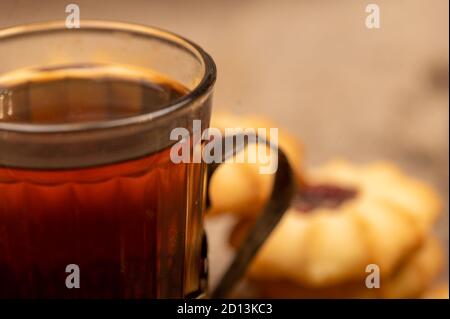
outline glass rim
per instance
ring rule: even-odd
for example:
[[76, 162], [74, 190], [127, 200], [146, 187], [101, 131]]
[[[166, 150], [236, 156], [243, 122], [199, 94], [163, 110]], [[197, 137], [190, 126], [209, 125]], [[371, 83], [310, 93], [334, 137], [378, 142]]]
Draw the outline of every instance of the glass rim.
[[[152, 36], [176, 45], [181, 46], [199, 58], [204, 68], [204, 74], [196, 87], [176, 101], [170, 102], [162, 109], [142, 114], [122, 118], [87, 122], [60, 124], [37, 124], [0, 122], [0, 131], [5, 131], [21, 133], [56, 133], [81, 132], [114, 128], [146, 123], [163, 117], [172, 115], [175, 112], [180, 111], [191, 104], [196, 99], [210, 92], [216, 80], [216, 66], [211, 56], [207, 53], [197, 44], [183, 37], [172, 32], [155, 27], [132, 23], [124, 22], [101, 20], [83, 20], [81, 24], [81, 30], [104, 31], [118, 31], [140, 36], [147, 37]], [[61, 31], [75, 32], [80, 29], [67, 29], [64, 21], [48, 21], [21, 25], [0, 29], [0, 45], [3, 40], [41, 33]]]

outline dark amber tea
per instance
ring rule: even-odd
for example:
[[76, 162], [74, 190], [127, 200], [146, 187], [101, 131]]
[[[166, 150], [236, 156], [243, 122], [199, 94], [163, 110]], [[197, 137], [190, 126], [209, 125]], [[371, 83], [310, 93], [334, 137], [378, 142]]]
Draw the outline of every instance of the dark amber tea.
[[[0, 298], [145, 298], [194, 296], [203, 290], [203, 262], [201, 254], [204, 175], [204, 164], [173, 164], [170, 159], [170, 146], [165, 141], [167, 133], [157, 129], [140, 134], [141, 138], [134, 151], [125, 152], [118, 158], [103, 156], [105, 147], [116, 147], [119, 153], [126, 144], [124, 139], [112, 137], [108, 145], [80, 135], [79, 140], [68, 138], [63, 146], [52, 146], [52, 140], [34, 150], [49, 161], [2, 160], [10, 149], [0, 147], [0, 187]], [[113, 126], [130, 117], [154, 113], [183, 98], [190, 91], [179, 83], [157, 74], [110, 65], [76, 65], [69, 68], [49, 68], [36, 71], [21, 71], [4, 77], [0, 85], [0, 123], [53, 126], [72, 124], [77, 125], [96, 123], [106, 120]], [[67, 270], [67, 265], [76, 265], [79, 269], [79, 287], [68, 287], [67, 278], [73, 273]], [[61, 153], [67, 154], [67, 159], [55, 166], [50, 161], [57, 161]], [[27, 151], [32, 145], [32, 140], [13, 152]], [[50, 133], [49, 137], [64, 137], [64, 132]], [[158, 145], [145, 152], [145, 145]], [[105, 139], [111, 137], [112, 131], [104, 133]], [[73, 153], [80, 159], [79, 164], [74, 160]], [[95, 161], [88, 160], [96, 154]]]
[[[206, 243], [203, 225], [206, 185], [206, 164], [200, 162], [177, 163], [171, 159], [172, 146], [181, 140], [188, 142], [199, 119], [203, 130], [209, 126], [213, 86], [216, 78], [216, 69], [211, 57], [195, 44], [174, 34], [155, 28], [116, 22], [84, 20], [80, 29], [68, 29], [64, 21], [47, 22], [8, 28], [0, 32], [0, 298], [193, 298], [204, 296], [206, 291]], [[171, 135], [179, 127], [183, 132], [175, 141]], [[194, 144], [185, 143], [187, 150], [194, 150]], [[202, 144], [195, 151], [202, 152]]]

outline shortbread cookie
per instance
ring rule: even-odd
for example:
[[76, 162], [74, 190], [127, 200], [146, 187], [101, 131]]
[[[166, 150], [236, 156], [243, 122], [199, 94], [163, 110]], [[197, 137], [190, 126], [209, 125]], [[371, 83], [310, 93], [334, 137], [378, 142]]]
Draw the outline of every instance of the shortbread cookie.
[[[303, 287], [326, 287], [358, 280], [366, 276], [365, 267], [369, 264], [378, 264], [383, 277], [389, 277], [400, 267], [403, 260], [419, 247], [428, 233], [440, 210], [440, 199], [433, 189], [425, 184], [407, 176], [394, 166], [387, 163], [376, 163], [365, 165], [355, 165], [342, 161], [334, 161], [311, 172], [306, 178], [308, 185], [303, 187], [299, 195], [256, 256], [248, 272], [249, 278], [293, 282]], [[254, 219], [250, 213], [247, 218], [243, 218], [231, 235], [231, 240], [236, 246], [245, 236], [246, 230]]]
[[427, 299], [449, 299], [449, 285], [448, 280], [446, 283], [440, 284], [435, 287], [433, 287], [425, 292], [422, 296], [422, 298]]
[[[264, 145], [264, 153], [268, 157], [262, 156], [263, 162], [259, 157], [254, 160], [248, 154], [258, 154], [259, 150], [256, 144], [251, 144], [244, 150], [243, 150], [217, 168], [210, 181], [209, 192], [209, 196], [211, 203], [211, 207], [208, 213], [213, 214], [228, 212], [239, 215], [255, 214], [259, 213], [270, 195], [272, 188], [274, 173], [266, 174], [263, 170], [264, 168], [268, 169], [269, 163], [277, 164], [276, 151], [269, 152], [269, 148]], [[226, 129], [253, 129], [256, 133], [259, 128], [264, 129], [267, 139], [271, 140], [270, 128], [277, 128], [279, 127], [270, 121], [263, 118], [253, 117], [241, 117], [225, 114], [214, 114], [212, 120], [211, 127], [220, 129], [223, 135]], [[302, 179], [301, 169], [302, 159], [302, 147], [299, 141], [289, 134], [278, 128], [278, 146], [285, 152], [298, 182]], [[243, 156], [245, 162], [236, 162]]]
[[[388, 278], [381, 276], [379, 288], [368, 288], [365, 283], [364, 279], [355, 282], [320, 288], [308, 288], [286, 280], [282, 281], [272, 281], [261, 278], [252, 280], [251, 284], [255, 289], [255, 297], [274, 298], [419, 298], [436, 277], [441, 269], [443, 262], [443, 257], [442, 250], [438, 242], [435, 238], [429, 238], [410, 256], [405, 259], [399, 269]], [[443, 296], [442, 292], [439, 296]]]

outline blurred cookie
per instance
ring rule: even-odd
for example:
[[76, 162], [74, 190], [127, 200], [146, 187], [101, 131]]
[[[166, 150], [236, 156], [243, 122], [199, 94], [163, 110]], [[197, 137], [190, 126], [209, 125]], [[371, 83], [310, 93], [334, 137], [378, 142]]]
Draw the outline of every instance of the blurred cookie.
[[374, 288], [370, 289], [365, 286], [365, 280], [322, 288], [311, 288], [303, 287], [294, 282], [284, 281], [273, 281], [261, 279], [252, 279], [251, 284], [256, 288], [258, 297], [269, 298], [418, 298], [423, 292], [432, 282], [441, 269], [443, 261], [442, 249], [439, 245], [437, 240], [433, 238], [428, 238], [412, 255], [405, 259], [403, 263], [399, 269], [389, 277], [381, 277], [380, 284], [380, 288]]
[[[376, 163], [365, 165], [356, 165], [341, 161], [333, 161], [311, 172], [306, 178], [307, 182], [290, 208], [261, 249], [249, 269], [248, 276], [253, 279], [261, 279], [278, 282], [292, 282], [300, 286], [315, 288], [334, 286], [360, 280], [366, 276], [365, 269], [367, 264], [378, 264], [382, 277], [387, 278], [397, 271], [404, 260], [418, 248], [426, 237], [440, 210], [440, 199], [429, 186], [405, 175], [396, 167], [388, 163]], [[243, 239], [254, 218], [250, 214], [239, 222], [230, 237], [232, 244], [237, 245]], [[390, 290], [394, 290], [395, 286], [393, 281]]]
[[449, 299], [449, 285], [447, 281], [446, 283], [438, 285], [437, 287], [434, 287], [427, 291], [422, 295], [422, 298], [427, 299]]
[[[210, 181], [209, 192], [209, 196], [211, 203], [211, 207], [208, 213], [215, 214], [227, 212], [239, 215], [255, 215], [261, 210], [270, 195], [272, 188], [274, 174], [261, 174], [260, 169], [266, 166], [269, 161], [275, 162], [274, 156], [278, 156], [273, 152], [269, 152], [269, 148], [264, 146], [265, 148], [264, 152], [267, 156], [263, 162], [258, 158], [253, 162], [248, 160], [250, 154], [257, 154], [260, 150], [256, 144], [251, 144], [244, 150], [243, 150], [217, 168]], [[292, 167], [297, 180], [301, 180], [302, 176], [301, 167], [303, 156], [302, 146], [298, 140], [283, 130], [279, 129], [277, 125], [266, 119], [258, 117], [245, 117], [235, 116], [228, 114], [213, 114], [211, 127], [220, 129], [222, 133], [225, 133], [225, 129], [253, 129], [256, 133], [259, 128], [265, 130], [267, 139], [271, 139], [270, 132], [270, 128], [278, 128], [278, 145], [285, 152]], [[235, 159], [240, 157], [244, 158], [246, 163], [237, 163]]]
[[442, 249], [437, 239], [433, 237], [429, 237], [422, 245], [400, 268], [382, 287], [380, 296], [384, 298], [415, 298], [421, 295], [441, 271], [444, 259]]

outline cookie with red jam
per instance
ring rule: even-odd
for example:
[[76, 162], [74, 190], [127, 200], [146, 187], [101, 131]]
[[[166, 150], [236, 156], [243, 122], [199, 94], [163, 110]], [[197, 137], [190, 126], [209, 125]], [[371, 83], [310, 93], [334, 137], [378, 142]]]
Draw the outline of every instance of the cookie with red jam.
[[[365, 282], [367, 264], [375, 264], [379, 266], [382, 278], [389, 278], [399, 271], [407, 258], [416, 252], [426, 240], [433, 224], [439, 214], [441, 205], [440, 199], [433, 189], [424, 183], [406, 175], [391, 163], [379, 162], [363, 165], [358, 165], [343, 161], [333, 161], [306, 174], [304, 183], [300, 186], [298, 194], [287, 212], [256, 256], [248, 272], [248, 277], [253, 280], [262, 280], [272, 282], [287, 282], [299, 287], [310, 289], [319, 289], [356, 282]], [[235, 247], [244, 239], [247, 230], [255, 219], [253, 214], [240, 214], [240, 219], [230, 237], [231, 242]]]

